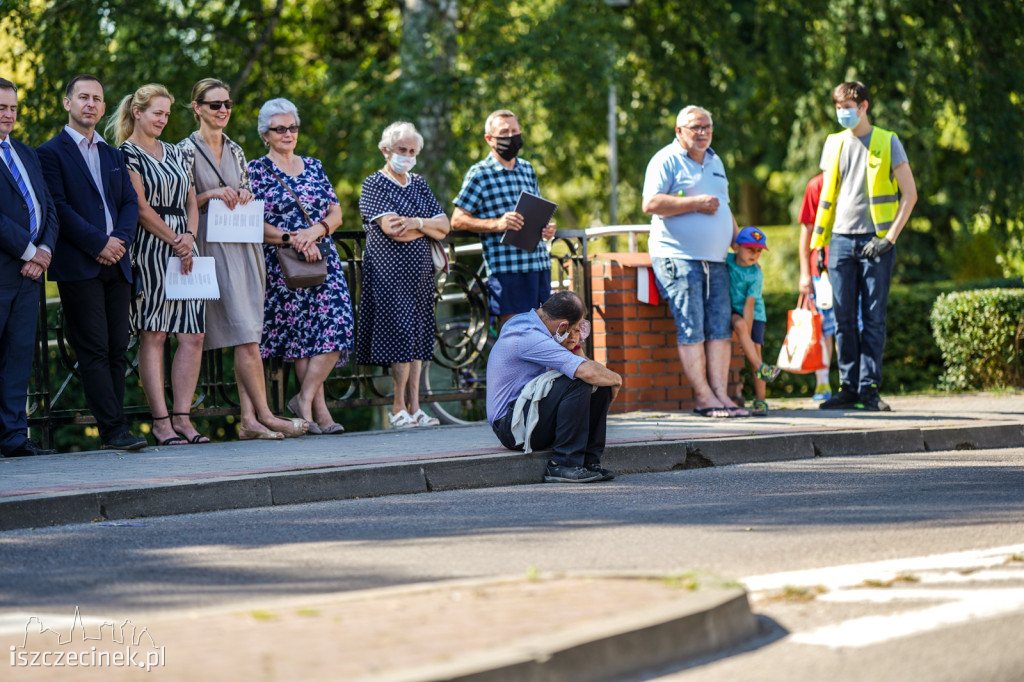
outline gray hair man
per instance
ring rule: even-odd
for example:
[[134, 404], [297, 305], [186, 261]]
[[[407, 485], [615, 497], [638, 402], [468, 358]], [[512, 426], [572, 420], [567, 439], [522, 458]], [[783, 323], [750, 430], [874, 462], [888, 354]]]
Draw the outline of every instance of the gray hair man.
[[749, 412], [737, 406], [727, 394], [732, 335], [728, 269], [725, 262], [729, 247], [739, 230], [729, 206], [728, 182], [722, 160], [711, 148], [713, 126], [711, 114], [704, 108], [692, 105], [680, 110], [676, 120], [674, 140], [655, 154], [648, 165], [644, 181], [642, 209], [652, 216], [649, 250], [658, 285], [675, 319], [677, 330], [677, 350], [686, 376], [695, 393], [695, 414], [708, 417], [728, 417], [749, 416]]

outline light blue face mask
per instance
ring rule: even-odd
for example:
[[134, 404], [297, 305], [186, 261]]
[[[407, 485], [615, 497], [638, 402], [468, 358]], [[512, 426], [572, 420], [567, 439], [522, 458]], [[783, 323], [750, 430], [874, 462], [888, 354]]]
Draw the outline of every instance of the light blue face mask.
[[848, 129], [851, 129], [857, 126], [860, 121], [861, 117], [857, 115], [858, 109], [856, 108], [847, 108], [843, 109], [837, 109], [837, 119], [840, 125]]

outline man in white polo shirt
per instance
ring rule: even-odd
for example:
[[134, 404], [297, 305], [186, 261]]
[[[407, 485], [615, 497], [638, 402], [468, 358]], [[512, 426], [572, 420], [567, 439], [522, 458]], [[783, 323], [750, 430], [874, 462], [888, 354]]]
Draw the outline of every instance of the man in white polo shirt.
[[657, 152], [648, 164], [644, 182], [642, 209], [652, 216], [649, 250], [658, 285], [674, 317], [677, 328], [677, 349], [685, 374], [694, 391], [696, 406], [693, 412], [701, 416], [722, 418], [749, 416], [749, 412], [737, 406], [727, 394], [732, 335], [728, 272], [725, 262], [729, 247], [739, 230], [730, 209], [727, 178], [721, 159], [710, 147], [713, 131], [712, 117], [706, 109], [691, 105], [681, 110], [676, 119], [675, 140]]

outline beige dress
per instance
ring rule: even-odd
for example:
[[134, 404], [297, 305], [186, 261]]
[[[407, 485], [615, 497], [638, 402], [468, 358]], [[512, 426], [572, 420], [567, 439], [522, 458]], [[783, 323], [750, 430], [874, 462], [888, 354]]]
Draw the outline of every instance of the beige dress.
[[[220, 300], [206, 301], [206, 333], [204, 343], [204, 350], [231, 347], [261, 341], [264, 313], [264, 299], [266, 275], [262, 248], [261, 244], [245, 243], [211, 242], [206, 241], [207, 206], [201, 207], [197, 241], [199, 255], [215, 257]], [[243, 150], [225, 135], [220, 160], [216, 158], [197, 131], [179, 144], [193, 177], [197, 195], [221, 186], [221, 178], [228, 187], [251, 190]], [[218, 164], [219, 178], [208, 159]]]

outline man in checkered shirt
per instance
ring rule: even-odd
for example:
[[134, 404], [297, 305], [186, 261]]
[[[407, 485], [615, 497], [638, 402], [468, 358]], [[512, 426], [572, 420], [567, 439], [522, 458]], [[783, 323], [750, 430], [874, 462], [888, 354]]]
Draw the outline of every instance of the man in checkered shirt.
[[543, 239], [533, 252], [526, 252], [517, 247], [500, 244], [506, 230], [520, 231], [524, 223], [523, 215], [514, 212], [520, 193], [524, 191], [540, 196], [536, 174], [530, 163], [517, 157], [522, 145], [522, 131], [514, 113], [508, 110], [497, 110], [489, 115], [485, 123], [485, 139], [492, 151], [487, 157], [470, 168], [454, 201], [455, 207], [451, 221], [453, 229], [479, 233], [489, 274], [490, 310], [498, 318], [498, 330], [512, 316], [529, 311], [542, 305], [549, 298], [551, 281], [549, 251], [545, 242], [555, 236], [555, 223], [549, 223], [542, 232]]

